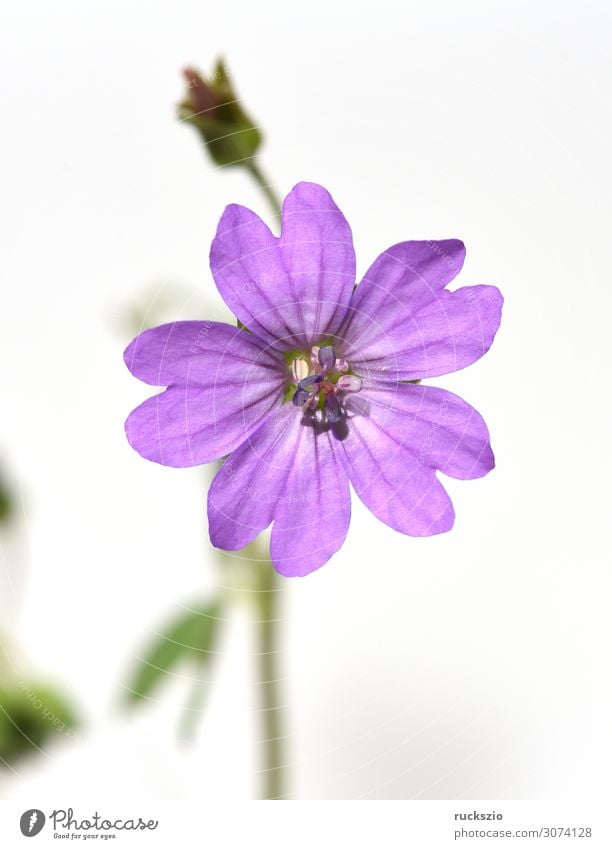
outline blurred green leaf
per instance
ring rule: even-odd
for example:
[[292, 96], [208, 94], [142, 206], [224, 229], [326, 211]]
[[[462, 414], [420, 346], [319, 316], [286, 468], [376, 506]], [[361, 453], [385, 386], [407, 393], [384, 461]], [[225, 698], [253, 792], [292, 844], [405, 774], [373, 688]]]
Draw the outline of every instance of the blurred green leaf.
[[0, 474], [0, 523], [7, 521], [10, 517], [13, 510], [13, 506], [12, 499], [7, 486], [6, 485]]
[[126, 700], [130, 705], [150, 697], [153, 693], [182, 662], [191, 662], [201, 666], [210, 664], [210, 652], [215, 640], [220, 622], [220, 605], [215, 601], [184, 612], [168, 626], [164, 627], [156, 639], [149, 645], [135, 670], [131, 681], [128, 685]]
[[0, 684], [0, 762], [0, 766], [13, 766], [22, 756], [34, 754], [59, 735], [68, 735], [72, 733], [77, 724], [74, 713], [62, 696], [46, 685], [24, 681]]

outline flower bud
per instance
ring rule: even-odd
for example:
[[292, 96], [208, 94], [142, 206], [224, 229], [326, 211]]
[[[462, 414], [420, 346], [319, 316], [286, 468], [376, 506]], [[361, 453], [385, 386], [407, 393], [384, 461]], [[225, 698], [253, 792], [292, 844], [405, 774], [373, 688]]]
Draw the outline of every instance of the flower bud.
[[208, 152], [218, 166], [237, 165], [245, 165], [254, 157], [262, 141], [260, 132], [254, 125], [252, 119], [244, 112], [230, 81], [223, 61], [219, 60], [212, 74], [208, 80], [192, 68], [185, 69], [184, 74], [187, 84], [186, 94], [179, 106], [179, 115], [181, 119], [193, 125], [197, 130]]

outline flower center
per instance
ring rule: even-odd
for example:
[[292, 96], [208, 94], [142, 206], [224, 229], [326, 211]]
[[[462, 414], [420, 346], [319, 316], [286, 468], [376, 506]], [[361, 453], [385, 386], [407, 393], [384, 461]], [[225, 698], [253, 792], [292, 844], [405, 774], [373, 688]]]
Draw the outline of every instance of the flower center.
[[292, 398], [292, 403], [306, 414], [333, 424], [338, 422], [346, 413], [345, 400], [348, 394], [361, 391], [362, 383], [360, 378], [350, 373], [349, 365], [344, 359], [338, 358], [332, 345], [313, 346], [308, 357], [299, 355], [291, 363], [291, 372], [295, 388]]

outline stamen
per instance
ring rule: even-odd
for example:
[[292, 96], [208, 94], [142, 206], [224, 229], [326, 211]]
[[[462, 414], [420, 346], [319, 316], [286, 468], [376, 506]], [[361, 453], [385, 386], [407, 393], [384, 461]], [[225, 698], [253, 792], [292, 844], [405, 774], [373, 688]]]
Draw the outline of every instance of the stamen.
[[310, 394], [306, 391], [302, 389], [298, 388], [292, 398], [292, 402], [295, 406], [300, 407], [304, 405], [310, 398]]
[[304, 390], [311, 390], [315, 385], [320, 383], [323, 379], [323, 375], [317, 374], [319, 375], [310, 375], [299, 381], [298, 388]]
[[325, 410], [326, 416], [328, 421], [333, 424], [339, 421], [342, 413], [340, 403], [336, 395], [333, 394], [326, 397]]
[[312, 402], [317, 400], [318, 386], [323, 379], [323, 375], [309, 375], [298, 382], [296, 391], [293, 396], [292, 402], [295, 406], [302, 407], [309, 402], [312, 407]]
[[342, 375], [337, 382], [337, 387], [341, 390], [347, 392], [359, 392], [362, 387], [362, 382], [360, 378], [354, 375]]
[[330, 346], [324, 346], [319, 348], [318, 357], [319, 363], [324, 372], [329, 370], [334, 366], [336, 359], [335, 350]]
[[296, 384], [303, 379], [307, 377], [310, 371], [310, 366], [306, 359], [298, 356], [291, 364], [291, 370], [293, 379]]
[[349, 414], [354, 393], [358, 393], [362, 388], [362, 380], [355, 375], [346, 373], [350, 370], [348, 362], [342, 358], [337, 358], [333, 345], [326, 344], [321, 346], [313, 346], [308, 354], [296, 352], [296, 357], [290, 363], [291, 374], [296, 387], [291, 399], [294, 406], [300, 408], [305, 416], [312, 418], [317, 423], [335, 424]]

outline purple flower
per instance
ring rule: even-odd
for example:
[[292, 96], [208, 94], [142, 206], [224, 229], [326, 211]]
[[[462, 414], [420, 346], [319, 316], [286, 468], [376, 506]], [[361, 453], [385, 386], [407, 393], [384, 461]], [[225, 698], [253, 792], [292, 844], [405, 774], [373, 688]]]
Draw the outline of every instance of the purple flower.
[[144, 458], [177, 468], [205, 463], [229, 455], [212, 483], [207, 501], [212, 545], [229, 550], [241, 549], [272, 523], [271, 557], [277, 570], [287, 576], [302, 576], [322, 566], [344, 543], [350, 520], [350, 485], [377, 518], [406, 535], [425, 536], [450, 530], [455, 510], [435, 472], [466, 480], [483, 476], [495, 466], [487, 428], [478, 412], [453, 393], [414, 381], [454, 372], [478, 360], [489, 349], [500, 322], [502, 296], [496, 287], [482, 285], [446, 290], [463, 265], [465, 248], [458, 240], [401, 242], [382, 252], [355, 289], [355, 257], [350, 227], [328, 192], [317, 184], [299, 183], [284, 200], [280, 238], [252, 211], [236, 204], [226, 207], [210, 250], [211, 269], [221, 296], [247, 330], [211, 321], [176, 322], [142, 332], [124, 352], [131, 373], [151, 385], [168, 387], [133, 411], [125, 424], [129, 442]]

